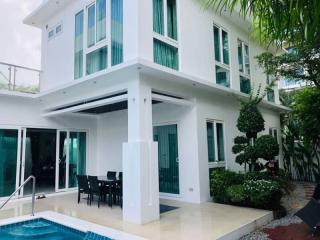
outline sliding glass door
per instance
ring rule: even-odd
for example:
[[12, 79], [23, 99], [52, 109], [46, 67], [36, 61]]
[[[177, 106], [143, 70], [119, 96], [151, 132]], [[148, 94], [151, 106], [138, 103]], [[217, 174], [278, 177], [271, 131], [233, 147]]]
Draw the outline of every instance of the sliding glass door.
[[86, 174], [86, 132], [68, 131], [58, 131], [57, 136], [58, 141], [56, 152], [57, 150], [57, 158], [56, 165], [57, 169], [56, 174], [56, 191], [63, 191], [77, 187], [77, 174]]
[[56, 167], [57, 171], [56, 172], [56, 191], [66, 190], [67, 186], [67, 177], [66, 179], [67, 174], [68, 148], [68, 133], [65, 131], [58, 131], [57, 134], [57, 140], [58, 138], [56, 149], [57, 154]]
[[79, 174], [82, 175], [86, 174], [86, 133], [84, 132], [70, 132], [69, 156], [69, 188], [72, 188], [77, 187], [77, 180], [76, 176]]
[[19, 135], [20, 131], [17, 129], [0, 129], [0, 198], [3, 197], [8, 196], [15, 190], [17, 183], [18, 168], [19, 167], [17, 163], [19, 158], [18, 150], [19, 152], [19, 142], [20, 138]]
[[[0, 198], [9, 196], [17, 188], [31, 175], [36, 176], [36, 193], [49, 193], [63, 191], [77, 187], [77, 174], [86, 174], [86, 156], [87, 152], [86, 145], [87, 141], [86, 132], [49, 129], [29, 128], [0, 128]], [[17, 195], [22, 196], [31, 195], [32, 183], [28, 183]]]
[[177, 125], [166, 125], [164, 126], [158, 126], [154, 127], [154, 141], [158, 141], [158, 150], [159, 172], [159, 188], [160, 192], [164, 193], [175, 194], [180, 194], [179, 187], [179, 172], [178, 149], [178, 144]]

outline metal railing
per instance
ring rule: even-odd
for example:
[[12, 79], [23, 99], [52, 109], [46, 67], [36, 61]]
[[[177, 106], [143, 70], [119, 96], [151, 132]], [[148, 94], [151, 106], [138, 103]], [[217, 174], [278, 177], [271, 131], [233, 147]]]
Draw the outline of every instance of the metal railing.
[[0, 89], [5, 89], [11, 91], [15, 91], [27, 93], [38, 93], [40, 90], [40, 78], [41, 72], [40, 70], [22, 66], [6, 63], [0, 61]]
[[13, 196], [15, 196], [17, 192], [21, 190], [21, 188], [22, 188], [31, 180], [33, 180], [32, 197], [32, 211], [31, 215], [34, 216], [35, 199], [35, 189], [36, 179], [35, 177], [31, 175], [12, 193], [8, 199], [4, 201], [4, 203], [0, 206], [0, 210], [11, 200]]

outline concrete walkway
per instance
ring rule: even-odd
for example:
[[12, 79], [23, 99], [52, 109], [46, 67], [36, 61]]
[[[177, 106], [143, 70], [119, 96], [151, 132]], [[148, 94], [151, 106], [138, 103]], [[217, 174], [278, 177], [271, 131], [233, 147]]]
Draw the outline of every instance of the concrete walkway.
[[[265, 224], [270, 221], [272, 217], [272, 213], [268, 211], [219, 204], [209, 203], [196, 204], [182, 203], [177, 201], [161, 200], [162, 204], [179, 207], [177, 209], [161, 214], [161, 220], [143, 225], [138, 225], [127, 223], [122, 221], [122, 212], [121, 208], [116, 206], [112, 208], [105, 205], [99, 208], [95, 205], [89, 206], [86, 205], [86, 200], [83, 200], [78, 206], [76, 194], [66, 194], [64, 195], [50, 197], [36, 202], [36, 209], [38, 212], [43, 211], [53, 211], [77, 218], [111, 228], [129, 233], [149, 239], [154, 239], [158, 240], [163, 239], [179, 239], [183, 240], [188, 239], [206, 239], [233, 240], [252, 231], [258, 227]], [[26, 215], [30, 213], [30, 201], [20, 201], [11, 204], [4, 210], [0, 212], [0, 219], [3, 219], [12, 217]]]

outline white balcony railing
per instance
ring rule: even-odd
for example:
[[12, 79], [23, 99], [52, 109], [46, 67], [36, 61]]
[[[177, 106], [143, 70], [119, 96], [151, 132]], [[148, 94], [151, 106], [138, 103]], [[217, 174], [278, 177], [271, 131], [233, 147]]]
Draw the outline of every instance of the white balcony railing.
[[41, 71], [36, 69], [5, 63], [0, 61], [0, 89], [5, 89], [5, 90], [21, 92], [26, 93], [30, 93], [34, 94], [40, 92], [40, 77]]

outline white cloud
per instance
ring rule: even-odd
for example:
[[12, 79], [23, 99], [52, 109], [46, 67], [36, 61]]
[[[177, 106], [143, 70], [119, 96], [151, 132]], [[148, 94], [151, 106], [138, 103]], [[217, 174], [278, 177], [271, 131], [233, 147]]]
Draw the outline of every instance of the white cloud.
[[41, 49], [41, 32], [39, 29], [23, 24], [23, 19], [34, 9], [40, 4], [42, 0], [0, 0], [0, 61], [34, 68], [40, 69]]

